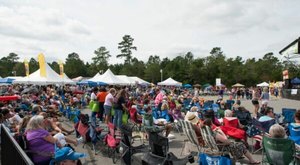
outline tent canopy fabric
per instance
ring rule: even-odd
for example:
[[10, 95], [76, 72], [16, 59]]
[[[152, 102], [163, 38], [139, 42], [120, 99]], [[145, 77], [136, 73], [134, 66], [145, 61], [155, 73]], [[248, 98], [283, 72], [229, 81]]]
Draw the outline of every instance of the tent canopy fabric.
[[237, 84], [232, 85], [232, 87], [244, 87], [244, 85], [239, 83], [235, 83]]
[[191, 88], [193, 86], [189, 84], [184, 84], [183, 87], [186, 88]]
[[126, 82], [127, 85], [134, 85], [135, 84], [135, 80], [125, 75], [116, 75], [116, 77], [117, 77], [123, 81]]
[[297, 77], [291, 80], [292, 85], [293, 84], [300, 84], [300, 79]]
[[171, 78], [169, 78], [164, 81], [158, 83], [158, 85], [173, 86], [182, 86], [182, 83], [181, 83], [177, 81], [176, 81], [170, 77]]
[[64, 76], [62, 77], [58, 74], [46, 63], [46, 77], [41, 77], [40, 73], [40, 69], [34, 72], [27, 77], [24, 77], [13, 81], [13, 84], [32, 84], [39, 85], [56, 84], [61, 84], [59, 85], [68, 84], [74, 84], [74, 82], [68, 78], [68, 76], [64, 74]]
[[259, 84], [256, 85], [259, 87], [269, 87], [269, 84], [265, 82], [263, 82]]
[[134, 76], [131, 76], [129, 77], [135, 81], [135, 83], [142, 85], [149, 85], [150, 83], [138, 77]]
[[5, 84], [12, 84], [12, 82], [16, 79], [8, 78], [1, 78], [0, 80], [0, 84], [4, 83]]
[[103, 75], [101, 75], [98, 73], [92, 78], [88, 80], [90, 81], [99, 82], [103, 82], [110, 85], [128, 85], [128, 84], [113, 74], [109, 68]]

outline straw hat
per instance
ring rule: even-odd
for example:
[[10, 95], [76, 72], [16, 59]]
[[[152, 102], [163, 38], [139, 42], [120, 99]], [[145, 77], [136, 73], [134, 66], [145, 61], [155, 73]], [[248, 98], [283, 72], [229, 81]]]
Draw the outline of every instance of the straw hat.
[[198, 115], [197, 117], [196, 113], [192, 112], [187, 112], [186, 116], [185, 117], [185, 121], [191, 122], [193, 124], [197, 124], [199, 120]]

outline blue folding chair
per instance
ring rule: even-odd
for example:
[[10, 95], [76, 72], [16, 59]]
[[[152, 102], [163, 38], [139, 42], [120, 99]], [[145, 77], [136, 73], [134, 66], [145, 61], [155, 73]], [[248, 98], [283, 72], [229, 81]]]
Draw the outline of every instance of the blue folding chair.
[[284, 116], [283, 122], [286, 123], [291, 123], [295, 122], [294, 120], [294, 116], [296, 112], [296, 109], [288, 108], [282, 108], [282, 116]]
[[289, 124], [288, 128], [289, 130], [290, 136], [289, 134], [289, 139], [293, 140], [296, 144], [300, 145], [300, 127], [299, 125]]
[[226, 104], [230, 107], [227, 108], [232, 109], [232, 107], [235, 102], [234, 100], [226, 100]]

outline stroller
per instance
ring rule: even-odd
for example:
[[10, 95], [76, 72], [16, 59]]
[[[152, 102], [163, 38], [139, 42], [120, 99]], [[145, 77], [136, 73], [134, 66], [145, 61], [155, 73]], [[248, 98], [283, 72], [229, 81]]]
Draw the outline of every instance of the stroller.
[[87, 143], [90, 142], [92, 143], [92, 150], [94, 150], [96, 156], [96, 148], [95, 146], [98, 140], [102, 139], [101, 138], [100, 136], [103, 129], [94, 125], [89, 122], [89, 118], [88, 114], [80, 114], [79, 117], [79, 123], [78, 121], [75, 125], [76, 135], [77, 137], [82, 136], [84, 140], [84, 142], [83, 149]]

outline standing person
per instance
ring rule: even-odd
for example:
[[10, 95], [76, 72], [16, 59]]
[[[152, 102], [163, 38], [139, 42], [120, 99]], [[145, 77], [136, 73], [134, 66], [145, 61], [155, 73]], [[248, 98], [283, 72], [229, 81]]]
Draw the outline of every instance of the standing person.
[[[96, 95], [98, 90], [96, 86], [95, 88], [93, 88], [91, 95], [91, 101], [94, 101], [96, 105], [97, 101], [97, 96]], [[92, 123], [96, 123], [96, 115], [99, 110], [97, 109], [95, 110], [93, 110], [91, 114], [91, 119]]]
[[98, 117], [102, 123], [103, 121], [104, 105], [105, 99], [107, 94], [108, 94], [105, 88], [105, 87], [102, 86], [100, 89], [99, 94], [98, 92], [97, 97], [99, 104], [99, 108]]
[[113, 124], [119, 129], [121, 128], [122, 122], [122, 118], [123, 112], [128, 110], [126, 106], [126, 100], [125, 102], [126, 95], [126, 91], [123, 89], [121, 89], [118, 93], [116, 97], [116, 103], [114, 107], [115, 113], [113, 121]]
[[111, 117], [111, 113], [112, 107], [114, 103], [114, 95], [116, 94], [116, 90], [113, 88], [111, 88], [105, 98], [104, 106], [105, 114], [105, 122], [107, 125], [109, 121], [110, 123]]
[[257, 118], [258, 117], [259, 103], [258, 99], [260, 98], [259, 91], [258, 92], [257, 88], [254, 88], [252, 92], [252, 103], [254, 106], [254, 117]]
[[264, 87], [263, 90], [262, 94], [260, 98], [261, 101], [262, 99], [262, 104], [267, 105], [268, 105], [268, 104], [270, 97], [268, 87]]

